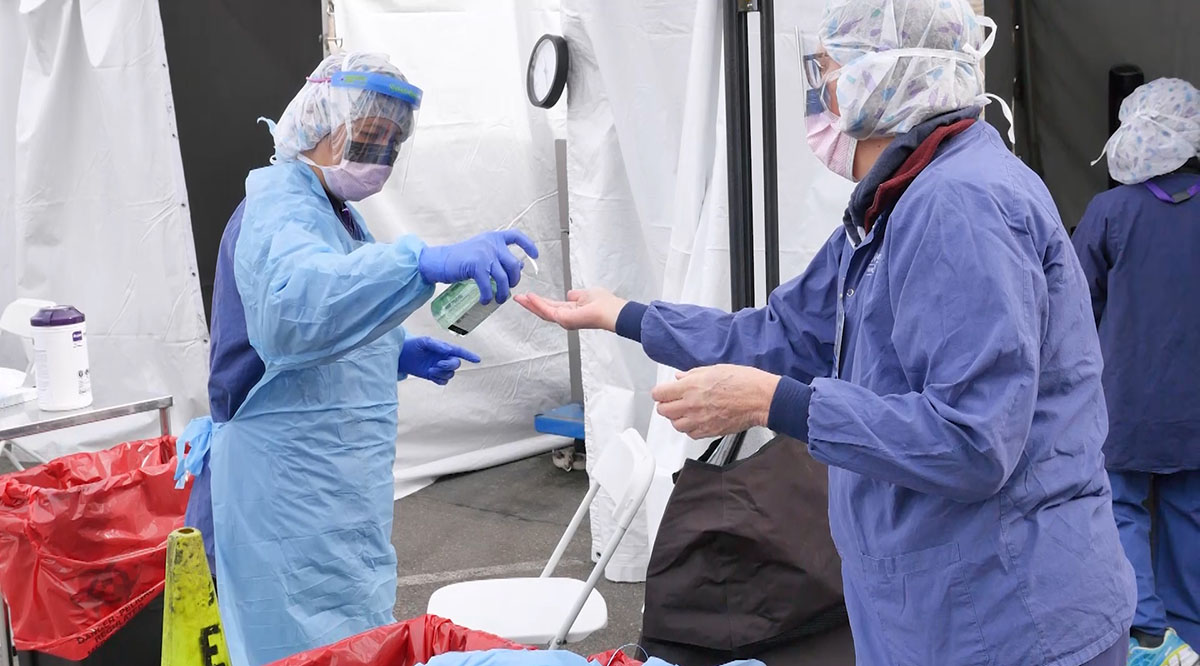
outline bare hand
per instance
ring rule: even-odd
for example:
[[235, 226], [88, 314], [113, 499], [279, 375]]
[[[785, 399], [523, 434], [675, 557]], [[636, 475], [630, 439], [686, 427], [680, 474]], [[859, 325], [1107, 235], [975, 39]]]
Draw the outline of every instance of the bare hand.
[[652, 397], [658, 403], [657, 412], [670, 420], [674, 428], [695, 440], [741, 432], [755, 426], [766, 426], [771, 404], [780, 377], [754, 368], [731, 365], [715, 365], [676, 374], [677, 381], [659, 385], [653, 390]]
[[514, 299], [525, 308], [545, 321], [555, 323], [567, 330], [594, 329], [615, 331], [617, 318], [627, 301], [617, 297], [605, 289], [595, 288], [584, 290], [574, 290], [568, 293], [566, 301], [550, 300], [531, 293], [515, 295]]

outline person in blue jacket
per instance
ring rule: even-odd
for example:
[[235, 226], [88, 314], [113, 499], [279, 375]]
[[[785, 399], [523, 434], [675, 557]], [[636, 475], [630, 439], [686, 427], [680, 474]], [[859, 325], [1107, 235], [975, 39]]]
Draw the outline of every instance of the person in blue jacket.
[[[1072, 237], [1088, 282], [1105, 362], [1103, 378], [1110, 423], [1104, 451], [1114, 494], [1114, 510], [1124, 549], [1136, 572], [1138, 595], [1130, 663], [1196, 665], [1200, 658], [1190, 646], [1200, 644], [1200, 421], [1200, 293], [1200, 161], [1200, 92], [1187, 81], [1165, 78], [1140, 86], [1123, 102], [1120, 112], [1121, 125], [1105, 146], [1110, 175], [1122, 185], [1094, 197]], [[1153, 512], [1145, 506], [1153, 490]]]
[[658, 412], [695, 439], [764, 426], [806, 442], [814, 458], [828, 465], [831, 529], [843, 562], [844, 587], [858, 663], [876, 666], [1116, 666], [1125, 664], [1135, 596], [1133, 574], [1119, 543], [1102, 451], [1107, 422], [1101, 379], [1102, 361], [1083, 274], [1050, 195], [1040, 179], [1007, 150], [998, 132], [979, 120], [985, 100], [980, 63], [992, 40], [965, 0], [829, 0], [816, 44], [802, 59], [809, 79], [809, 144], [829, 168], [858, 182], [844, 219], [801, 276], [775, 289], [765, 307], [732, 313], [692, 305], [628, 303], [601, 288], [574, 292], [562, 303], [524, 294], [516, 299], [539, 316], [568, 328], [603, 328], [639, 342], [650, 358], [681, 370], [676, 381], [654, 388]]
[[411, 374], [444, 385], [464, 361], [479, 362], [472, 352], [434, 339], [407, 336], [400, 323], [430, 298], [436, 283], [476, 280], [483, 301], [504, 301], [520, 278], [521, 262], [507, 247], [514, 243], [536, 258], [536, 246], [519, 231], [491, 232], [451, 246], [429, 246], [411, 235], [389, 243], [375, 242], [351, 204], [380, 191], [402, 160], [401, 152], [413, 132], [422, 94], [381, 54], [349, 53], [325, 58], [271, 129], [276, 143], [271, 165], [248, 174], [245, 197], [228, 223], [219, 251], [213, 302], [209, 417], [192, 422], [178, 440], [190, 445], [176, 477], [182, 487], [186, 472], [195, 478], [185, 522], [203, 531], [219, 587], [221, 613], [232, 665], [258, 666], [392, 622], [398, 564], [391, 540], [398, 381]]

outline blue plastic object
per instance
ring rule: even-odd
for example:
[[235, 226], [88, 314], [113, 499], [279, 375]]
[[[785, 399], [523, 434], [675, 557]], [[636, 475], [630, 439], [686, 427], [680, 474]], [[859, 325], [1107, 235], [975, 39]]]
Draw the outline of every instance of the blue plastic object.
[[399, 99], [409, 104], [414, 108], [419, 108], [423, 97], [423, 91], [411, 83], [383, 74], [374, 72], [340, 71], [333, 74], [331, 78], [331, 86], [357, 88], [373, 91]]
[[570, 403], [541, 414], [536, 415], [534, 421], [535, 429], [541, 433], [561, 436], [581, 440], [585, 440], [584, 415], [584, 409], [581, 403]]

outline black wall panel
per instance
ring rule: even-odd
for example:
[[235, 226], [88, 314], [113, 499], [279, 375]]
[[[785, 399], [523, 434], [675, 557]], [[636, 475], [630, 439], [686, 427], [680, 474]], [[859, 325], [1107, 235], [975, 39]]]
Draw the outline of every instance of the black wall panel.
[[244, 179], [249, 170], [266, 164], [274, 148], [266, 125], [254, 122], [260, 116], [276, 119], [322, 58], [321, 25], [323, 16], [320, 0], [161, 0], [160, 5], [182, 155], [206, 314], [210, 314], [214, 268], [221, 235], [228, 219], [244, 195]]

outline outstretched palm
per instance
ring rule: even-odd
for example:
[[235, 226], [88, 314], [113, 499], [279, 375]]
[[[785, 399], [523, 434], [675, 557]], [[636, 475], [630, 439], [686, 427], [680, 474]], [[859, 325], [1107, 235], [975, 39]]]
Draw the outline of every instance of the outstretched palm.
[[544, 320], [555, 323], [567, 330], [599, 329], [611, 331], [615, 329], [617, 318], [626, 301], [617, 297], [605, 289], [595, 288], [584, 290], [574, 290], [568, 293], [566, 301], [550, 300], [534, 294], [518, 294], [514, 299], [528, 310]]

